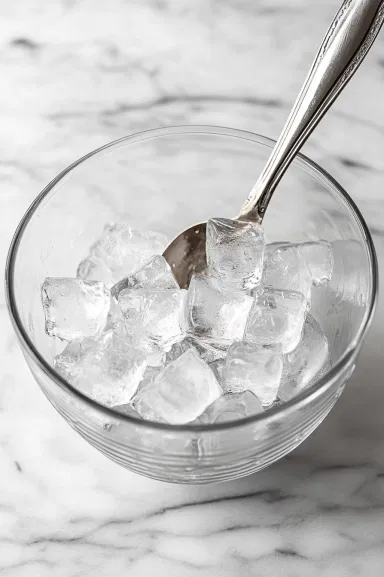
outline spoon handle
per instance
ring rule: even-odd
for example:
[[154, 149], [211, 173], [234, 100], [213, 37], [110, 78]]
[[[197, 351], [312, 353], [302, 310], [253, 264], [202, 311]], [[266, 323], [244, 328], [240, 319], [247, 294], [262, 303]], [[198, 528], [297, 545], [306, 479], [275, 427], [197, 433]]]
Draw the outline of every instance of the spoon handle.
[[252, 189], [238, 217], [258, 222], [262, 221], [266, 209], [274, 191], [282, 176], [294, 157], [325, 113], [356, 71], [371, 47], [384, 21], [384, 0], [345, 0], [333, 21], [324, 39], [281, 134], [258, 180]]

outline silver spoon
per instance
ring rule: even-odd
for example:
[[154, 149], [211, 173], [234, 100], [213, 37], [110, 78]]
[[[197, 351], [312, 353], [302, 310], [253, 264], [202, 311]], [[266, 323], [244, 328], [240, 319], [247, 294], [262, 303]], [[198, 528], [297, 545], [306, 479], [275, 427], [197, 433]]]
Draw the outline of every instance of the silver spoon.
[[[313, 130], [356, 71], [371, 47], [384, 21], [384, 0], [345, 0], [333, 21], [325, 37], [279, 138], [258, 180], [252, 189], [237, 218], [261, 223], [270, 200], [277, 185], [294, 157]], [[206, 222], [194, 225], [177, 236], [164, 251], [163, 255], [171, 267], [180, 286], [187, 287], [192, 274], [204, 270], [206, 266], [205, 244], [206, 236]]]

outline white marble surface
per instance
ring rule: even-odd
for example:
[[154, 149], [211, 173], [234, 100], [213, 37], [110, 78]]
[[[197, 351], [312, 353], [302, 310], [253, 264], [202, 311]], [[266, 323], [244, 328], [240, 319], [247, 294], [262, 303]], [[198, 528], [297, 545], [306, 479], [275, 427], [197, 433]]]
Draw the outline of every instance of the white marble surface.
[[[0, 575], [6, 577], [95, 577], [121, 575], [136, 577], [254, 576], [263, 577], [342, 577], [383, 575], [384, 558], [384, 363], [382, 351], [384, 310], [382, 300], [355, 373], [334, 410], [311, 438], [282, 462], [258, 474], [233, 483], [202, 487], [167, 485], [133, 475], [105, 459], [73, 432], [43, 397], [26, 366], [10, 325], [1, 288], [0, 381]], [[63, 167], [82, 154], [106, 142], [141, 129], [177, 123], [203, 123], [227, 125], [276, 136], [325, 29], [340, 0], [111, 0], [107, 3], [100, 0], [21, 0], [0, 5], [0, 185], [0, 249], [2, 262], [16, 224], [38, 191]], [[383, 32], [361, 70], [306, 146], [306, 152], [338, 178], [360, 206], [374, 235], [380, 264], [384, 267], [384, 36]]]

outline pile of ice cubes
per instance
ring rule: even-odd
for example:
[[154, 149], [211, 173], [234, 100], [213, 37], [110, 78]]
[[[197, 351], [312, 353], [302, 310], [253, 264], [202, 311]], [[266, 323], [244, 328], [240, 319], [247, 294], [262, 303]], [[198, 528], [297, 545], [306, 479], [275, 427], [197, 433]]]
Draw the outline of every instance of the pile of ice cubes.
[[171, 424], [214, 423], [243, 418], [261, 412], [276, 403], [287, 401], [325, 372], [330, 364], [327, 339], [310, 313], [312, 286], [330, 283], [333, 267], [332, 246], [324, 240], [299, 244], [284, 242], [265, 244], [263, 229], [255, 223], [216, 217], [207, 223], [207, 269], [205, 274], [194, 274], [188, 290], [180, 289], [167, 262], [161, 255], [167, 243], [163, 235], [135, 230], [124, 224], [107, 225], [100, 239], [91, 247], [89, 255], [79, 265], [76, 278], [46, 278], [42, 286], [46, 334], [68, 342], [62, 353], [54, 358], [54, 368], [73, 386], [100, 403], [137, 417]]

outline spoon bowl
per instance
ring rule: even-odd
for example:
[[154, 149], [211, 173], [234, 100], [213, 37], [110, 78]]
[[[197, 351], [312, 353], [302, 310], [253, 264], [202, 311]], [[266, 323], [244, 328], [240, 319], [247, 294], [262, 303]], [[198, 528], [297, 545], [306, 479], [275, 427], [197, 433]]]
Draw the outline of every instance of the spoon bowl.
[[206, 255], [206, 222], [201, 222], [187, 229], [173, 239], [164, 251], [163, 255], [172, 269], [175, 277], [178, 283], [181, 288], [188, 288], [190, 280], [193, 274], [204, 272], [207, 266]]

